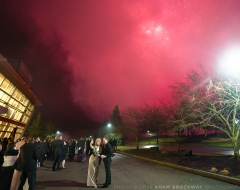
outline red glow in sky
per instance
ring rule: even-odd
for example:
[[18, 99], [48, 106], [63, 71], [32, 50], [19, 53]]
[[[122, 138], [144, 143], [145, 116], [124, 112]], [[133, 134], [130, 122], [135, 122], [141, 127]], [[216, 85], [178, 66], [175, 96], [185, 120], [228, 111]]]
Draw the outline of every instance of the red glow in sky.
[[[109, 117], [115, 105], [119, 106], [120, 110], [130, 106], [138, 106], [146, 103], [151, 104], [157, 103], [159, 99], [164, 100], [169, 99], [169, 91], [168, 86], [183, 78], [186, 72], [202, 63], [206, 69], [215, 64], [226, 48], [232, 45], [240, 44], [240, 27], [239, 23], [240, 13], [240, 0], [234, 0], [150, 0], [125, 0], [113, 1], [109, 0], [93, 1], [86, 0], [80, 1], [69, 0], [47, 1], [29, 1], [20, 1], [16, 4], [7, 4], [8, 15], [12, 29], [20, 29], [27, 38], [31, 39], [29, 43], [19, 40], [17, 46], [24, 47], [21, 51], [25, 56], [12, 52], [14, 58], [22, 59], [30, 68], [38, 88], [45, 89], [40, 85], [46, 85], [36, 71], [34, 66], [27, 62], [29, 60], [33, 61], [39, 56], [44, 60], [46, 55], [54, 70], [61, 70], [61, 80], [65, 85], [64, 93], [68, 94], [73, 106], [83, 110], [85, 114], [101, 122], [105, 118]], [[11, 49], [5, 50], [1, 48], [1, 53], [5, 56], [10, 56]], [[38, 92], [39, 99], [44, 101], [44, 94]], [[64, 89], [56, 88], [55, 94], [59, 94]], [[45, 64], [41, 70], [48, 69], [49, 64]], [[22, 8], [20, 13], [16, 11]], [[46, 71], [46, 75], [52, 74]], [[64, 109], [72, 109], [70, 106]], [[10, 43], [14, 46], [14, 41]], [[39, 41], [42, 47], [39, 47]]]

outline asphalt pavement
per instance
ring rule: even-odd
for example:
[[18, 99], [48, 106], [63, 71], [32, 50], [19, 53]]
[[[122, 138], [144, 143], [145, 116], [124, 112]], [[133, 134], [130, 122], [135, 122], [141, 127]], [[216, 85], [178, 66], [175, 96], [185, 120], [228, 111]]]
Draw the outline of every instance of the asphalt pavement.
[[[111, 169], [112, 175], [112, 183], [108, 189], [140, 189], [144, 190], [149, 189], [200, 189], [240, 189], [240, 187], [232, 184], [195, 174], [165, 166], [152, 162], [117, 153], [113, 158]], [[52, 161], [45, 161], [44, 166], [37, 169], [37, 181], [35, 189], [52, 190], [58, 189], [59, 190], [70, 190], [89, 189], [93, 189], [93, 187], [86, 187], [88, 164], [88, 156], [86, 161], [82, 163], [76, 162], [66, 162], [66, 168], [59, 172], [51, 171]], [[104, 183], [105, 175], [104, 164], [101, 164], [99, 173], [98, 182], [99, 188]]]

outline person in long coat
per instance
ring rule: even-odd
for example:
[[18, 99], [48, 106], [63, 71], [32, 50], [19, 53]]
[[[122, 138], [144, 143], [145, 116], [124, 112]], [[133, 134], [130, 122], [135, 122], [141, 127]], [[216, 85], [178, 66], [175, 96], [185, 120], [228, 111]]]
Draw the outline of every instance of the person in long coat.
[[[91, 142], [90, 147], [92, 150], [92, 154], [89, 159], [88, 173], [87, 182], [87, 186], [95, 186], [93, 187], [97, 188], [98, 174], [100, 162], [100, 153], [101, 149], [100, 148], [101, 140], [99, 137], [95, 142], [95, 146], [94, 144], [93, 147]], [[93, 140], [92, 141], [93, 143]]]
[[55, 159], [55, 145], [54, 144], [57, 139], [57, 137], [56, 137], [53, 139], [52, 140], [50, 144], [51, 144], [51, 153], [52, 161], [56, 160]]
[[33, 140], [33, 138], [28, 138], [27, 143], [21, 146], [20, 150], [19, 159], [21, 164], [20, 167], [20, 171], [22, 171], [20, 178], [20, 183], [18, 187], [18, 190], [23, 190], [23, 187], [26, 181], [27, 178], [28, 180], [29, 190], [34, 190], [36, 179], [37, 161], [38, 160], [40, 160], [40, 154], [39, 149], [36, 145]]
[[68, 144], [69, 150], [69, 152], [68, 157], [70, 162], [72, 162], [74, 158], [75, 152], [75, 146], [72, 139], [71, 139]]
[[111, 183], [111, 170], [110, 170], [112, 159], [111, 160], [112, 154], [112, 148], [110, 144], [108, 143], [108, 139], [109, 138], [105, 137], [103, 139], [103, 146], [101, 154], [101, 157], [103, 161], [105, 168], [106, 178], [105, 182], [102, 187], [103, 188], [107, 188]]
[[86, 149], [86, 142], [83, 137], [81, 137], [78, 142], [77, 145], [78, 150], [77, 161], [79, 162], [83, 162], [85, 159], [85, 154], [84, 150]]
[[66, 157], [67, 153], [68, 155], [68, 143], [66, 139], [64, 139], [63, 143], [64, 141], [64, 147], [63, 151], [62, 160], [61, 167], [59, 168], [63, 169], [66, 169], [65, 165]]
[[61, 164], [64, 151], [64, 144], [62, 140], [62, 136], [61, 135], [57, 137], [57, 141], [56, 139], [55, 142], [53, 144], [54, 147], [53, 148], [55, 151], [55, 157], [54, 162], [52, 167], [52, 171], [55, 171], [56, 163], [57, 165], [56, 171], [60, 171], [60, 164]]
[[40, 155], [41, 159], [40, 162], [40, 166], [43, 166], [43, 162], [45, 158], [45, 155], [47, 151], [47, 143], [45, 138], [44, 140], [40, 141], [40, 146], [39, 144], [40, 151]]

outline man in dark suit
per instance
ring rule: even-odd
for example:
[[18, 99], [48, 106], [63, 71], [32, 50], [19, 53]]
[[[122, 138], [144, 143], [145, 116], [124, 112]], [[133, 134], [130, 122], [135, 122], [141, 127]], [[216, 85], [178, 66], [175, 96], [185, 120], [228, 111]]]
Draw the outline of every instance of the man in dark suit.
[[103, 139], [103, 147], [101, 155], [101, 157], [103, 160], [105, 168], [106, 178], [105, 182], [102, 187], [103, 188], [107, 188], [111, 183], [111, 173], [110, 168], [112, 160], [111, 158], [112, 154], [112, 148], [110, 144], [108, 143], [108, 139], [109, 138], [105, 137]]
[[51, 144], [51, 148], [52, 160], [53, 162], [55, 159], [55, 145], [54, 144], [57, 139], [57, 138], [56, 136], [53, 140], [52, 138], [52, 142], [49, 144]]
[[40, 141], [40, 147], [39, 145], [40, 151], [40, 155], [41, 159], [40, 162], [40, 166], [43, 166], [43, 162], [45, 158], [45, 155], [47, 151], [47, 143], [45, 138], [44, 140]]
[[90, 143], [92, 139], [90, 138], [86, 140], [86, 155], [90, 154], [91, 156], [90, 149], [91, 151], [90, 144]]
[[35, 143], [38, 147], [40, 150], [40, 145], [41, 141], [40, 143], [40, 137], [38, 137], [35, 139]]
[[26, 180], [28, 177], [29, 190], [33, 190], [35, 186], [36, 179], [37, 161], [38, 160], [40, 160], [40, 155], [38, 147], [34, 143], [34, 142], [33, 138], [28, 138], [27, 143], [21, 146], [19, 158], [20, 168], [22, 172], [20, 178], [20, 183], [18, 189], [18, 190], [22, 190]]
[[53, 146], [52, 149], [55, 150], [54, 155], [55, 153], [55, 157], [54, 162], [52, 167], [52, 171], [55, 171], [55, 167], [57, 163], [57, 167], [56, 171], [60, 171], [60, 164], [62, 161], [63, 154], [64, 152], [63, 153], [64, 149], [64, 142], [62, 140], [62, 136], [60, 136], [62, 135], [58, 136], [52, 146]]
[[78, 142], [77, 144], [78, 150], [77, 161], [79, 162], [83, 162], [84, 158], [85, 154], [84, 156], [84, 150], [86, 147], [86, 142], [83, 137], [81, 137]]

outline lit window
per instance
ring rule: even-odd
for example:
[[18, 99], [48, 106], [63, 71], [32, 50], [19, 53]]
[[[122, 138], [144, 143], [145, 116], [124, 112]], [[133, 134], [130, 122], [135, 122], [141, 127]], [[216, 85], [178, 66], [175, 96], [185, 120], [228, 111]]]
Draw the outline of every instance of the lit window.
[[22, 96], [20, 100], [21, 103], [24, 104], [26, 98], [24, 97], [26, 96]]
[[4, 94], [2, 90], [0, 90], [0, 100], [2, 98], [3, 94]]
[[21, 99], [22, 95], [20, 92], [16, 95], [16, 99], [19, 100]]
[[13, 97], [17, 97], [16, 96], [18, 92], [18, 91], [19, 90], [15, 89], [12, 95]]
[[16, 109], [18, 105], [18, 102], [14, 100], [13, 99], [12, 106], [14, 106]]
[[22, 115], [22, 113], [21, 112], [17, 112], [15, 115], [14, 119], [18, 121], [19, 121]]
[[10, 97], [6, 94], [4, 93], [2, 97], [2, 99], [4, 102], [8, 102]]
[[10, 118], [14, 111], [12, 108], [9, 108], [7, 113], [7, 117], [9, 117]]
[[25, 99], [24, 106], [28, 106], [27, 105], [29, 101], [26, 97]]
[[1, 88], [5, 90], [8, 86], [9, 85], [9, 81], [5, 79], [2, 84], [1, 87]]
[[25, 109], [25, 107], [20, 104], [18, 105], [20, 105], [19, 108], [23, 113]]
[[6, 91], [7, 93], [11, 95], [14, 88], [14, 86], [10, 83], [7, 88]]
[[4, 77], [0, 72], [0, 85], [4, 79]]

